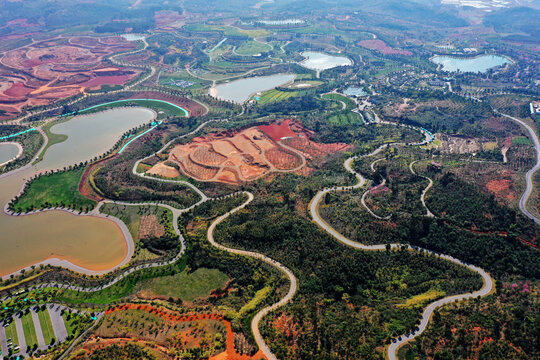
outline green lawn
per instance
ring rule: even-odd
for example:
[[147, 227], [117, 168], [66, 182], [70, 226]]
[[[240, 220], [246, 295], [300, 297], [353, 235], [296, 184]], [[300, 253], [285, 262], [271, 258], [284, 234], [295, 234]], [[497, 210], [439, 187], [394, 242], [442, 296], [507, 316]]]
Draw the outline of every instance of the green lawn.
[[255, 41], [250, 41], [245, 42], [241, 44], [241, 46], [236, 49], [236, 53], [249, 56], [256, 55], [261, 53], [270, 51], [272, 47], [266, 44]]
[[15, 348], [17, 346], [15, 345], [19, 345], [19, 342], [14, 319], [10, 324], [10, 325], [5, 328], [6, 338], [7, 339], [11, 338], [14, 345]]
[[263, 105], [269, 103], [286, 100], [292, 97], [298, 96], [300, 93], [296, 91], [287, 92], [274, 89], [273, 89], [263, 93], [260, 97], [260, 99], [258, 103]]
[[50, 315], [47, 309], [38, 312], [38, 314], [44, 339], [45, 340], [45, 344], [50, 344], [52, 339], [55, 338], [55, 335]]
[[21, 318], [22, 323], [27, 346], [29, 347], [33, 347], [34, 345], [38, 343], [33, 320], [32, 316], [29, 312]]
[[346, 125], [363, 124], [362, 116], [358, 114], [350, 111], [345, 111], [334, 115], [330, 116], [329, 121], [330, 123], [340, 125]]
[[531, 145], [529, 138], [522, 136], [517, 136], [519, 137], [515, 137], [512, 139], [512, 143], [515, 145]]
[[79, 193], [78, 188], [79, 183], [85, 168], [80, 168], [57, 173], [44, 175], [32, 181], [24, 193], [13, 205], [14, 212], [25, 212], [37, 209], [59, 206], [63, 206], [78, 210], [84, 209], [91, 210], [96, 206], [96, 202], [85, 197]]
[[339, 94], [334, 93], [331, 93], [323, 95], [323, 98], [331, 100], [344, 102], [346, 105], [346, 109], [344, 110], [351, 110], [355, 108], [356, 106], [355, 102], [347, 97]]
[[143, 289], [150, 290], [156, 294], [177, 298], [187, 301], [192, 301], [197, 298], [209, 296], [213, 290], [223, 288], [229, 279], [227, 275], [216, 269], [208, 269], [202, 268], [190, 273], [185, 270], [175, 275], [151, 279], [141, 283], [136, 288], [136, 292]]

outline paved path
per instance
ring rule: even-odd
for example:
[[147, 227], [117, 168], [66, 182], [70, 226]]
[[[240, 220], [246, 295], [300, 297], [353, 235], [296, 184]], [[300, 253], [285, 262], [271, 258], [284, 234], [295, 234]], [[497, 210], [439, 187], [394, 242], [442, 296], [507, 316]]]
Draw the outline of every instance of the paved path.
[[425, 201], [425, 197], [426, 193], [430, 190], [433, 185], [433, 182], [431, 178], [422, 175], [418, 175], [414, 170], [414, 164], [419, 161], [417, 160], [415, 161], [414, 161], [409, 164], [409, 168], [412, 174], [418, 176], [428, 180], [429, 182], [428, 186], [423, 190], [420, 199], [426, 211], [426, 216], [429, 217], [434, 217], [434, 215], [427, 206]]
[[26, 349], [27, 349], [26, 339], [25, 338], [24, 331], [21, 318], [17, 316], [14, 316], [14, 320], [16, 327], [17, 335], [19, 343], [20, 350], [20, 354], [24, 357], [27, 357]]
[[390, 360], [397, 360], [397, 351], [400, 346], [422, 333], [425, 329], [434, 310], [441, 306], [455, 301], [484, 296], [490, 293], [494, 288], [494, 281], [489, 274], [482, 269], [470, 264], [462, 262], [461, 260], [426, 249], [398, 243], [389, 244], [367, 245], [351, 240], [341, 234], [337, 231], [322, 218], [319, 213], [319, 204], [327, 193], [337, 191], [341, 191], [359, 188], [363, 186], [366, 182], [365, 178], [360, 174], [355, 171], [352, 167], [353, 161], [361, 157], [373, 156], [381, 151], [389, 145], [384, 145], [367, 155], [351, 157], [344, 162], [344, 168], [358, 179], [358, 183], [351, 186], [334, 187], [325, 189], [318, 192], [310, 203], [309, 208], [310, 213], [316, 223], [322, 228], [333, 236], [340, 242], [348, 246], [362, 250], [375, 251], [385, 251], [388, 245], [392, 250], [404, 247], [410, 250], [418, 251], [422, 251], [434, 254], [440, 258], [468, 268], [472, 271], [476, 272], [483, 278], [483, 285], [481, 289], [472, 293], [467, 293], [446, 297], [436, 301], [427, 306], [423, 313], [420, 324], [417, 330], [409, 334], [406, 334], [394, 340], [388, 349], [387, 355]]
[[529, 198], [532, 193], [533, 187], [533, 176], [540, 167], [540, 142], [535, 132], [532, 127], [522, 120], [512, 116], [501, 113], [497, 110], [493, 109], [495, 113], [504, 117], [508, 118], [522, 126], [526, 128], [528, 132], [530, 137], [533, 142], [536, 154], [536, 164], [526, 174], [526, 189], [521, 198], [519, 204], [521, 211], [528, 217], [533, 220], [540, 225], [540, 220], [534, 215], [527, 210], [526, 205]]
[[278, 262], [266, 256], [256, 252], [234, 249], [223, 246], [215, 241], [213, 233], [217, 225], [225, 220], [230, 215], [242, 209], [250, 203], [255, 197], [249, 192], [243, 192], [249, 197], [244, 203], [219, 217], [212, 223], [208, 229], [207, 234], [208, 239], [211, 244], [219, 249], [232, 253], [251, 257], [265, 262], [275, 267], [288, 277], [290, 284], [288, 293], [278, 302], [264, 308], [257, 313], [252, 320], [251, 325], [251, 329], [258, 347], [269, 360], [277, 360], [277, 358], [270, 349], [264, 340], [259, 330], [260, 322], [264, 316], [291, 301], [297, 290], [297, 280], [291, 270]]
[[39, 349], [45, 349], [48, 347], [46, 346], [40, 322], [38, 314], [32, 308], [30, 312], [32, 318], [36, 334]]
[[51, 304], [47, 306], [47, 310], [49, 313], [53, 327], [55, 336], [56, 343], [60, 343], [65, 341], [68, 335], [66, 327], [63, 318], [61, 314], [63, 307], [57, 305]]
[[0, 327], [0, 348], [1, 352], [0, 354], [2, 357], [2, 358], [8, 354], [7, 337], [5, 332], [5, 328], [2, 323]]

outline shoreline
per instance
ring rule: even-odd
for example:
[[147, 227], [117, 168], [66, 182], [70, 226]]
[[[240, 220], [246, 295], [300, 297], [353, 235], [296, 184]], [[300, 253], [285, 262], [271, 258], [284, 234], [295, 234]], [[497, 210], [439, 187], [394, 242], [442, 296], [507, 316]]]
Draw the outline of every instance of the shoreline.
[[0, 142], [0, 145], [12, 145], [16, 146], [18, 150], [18, 154], [14, 157], [2, 163], [0, 163], [0, 167], [4, 166], [20, 158], [24, 151], [22, 144], [18, 142], [8, 141], [10, 142]]
[[[56, 208], [36, 210], [28, 213], [22, 213], [18, 215], [12, 212], [8, 208], [8, 202], [3, 207], [4, 213], [10, 216], [27, 216], [52, 211], [63, 211], [75, 216], [89, 216], [110, 221], [114, 223], [121, 232], [124, 239], [125, 254], [120, 262], [114, 266], [107, 269], [96, 269], [77, 264], [76, 259], [69, 256], [59, 257], [55, 256], [46, 258], [37, 262], [33, 262], [29, 265], [12, 272], [1, 275], [3, 271], [0, 271], [0, 278], [3, 280], [8, 279], [11, 275], [15, 276], [21, 274], [21, 270], [28, 271], [32, 270], [32, 266], [47, 265], [59, 266], [87, 275], [104, 275], [124, 266], [130, 262], [135, 250], [135, 242], [124, 222], [113, 216], [99, 213], [100, 203], [91, 211], [85, 214], [69, 209]], [[28, 164], [22, 167], [1, 175], [0, 178], [7, 177], [31, 167], [33, 162], [38, 159], [40, 155], [47, 147], [49, 140], [40, 127], [37, 129], [45, 136], [45, 141], [35, 158]], [[25, 188], [32, 180], [28, 179], [22, 183], [19, 192], [12, 197], [11, 199], [21, 194]], [[137, 107], [153, 113], [151, 121], [157, 120], [157, 113], [152, 109], [141, 107]], [[103, 112], [112, 112], [127, 107], [118, 107], [101, 111]], [[94, 113], [73, 116], [69, 121], [79, 116], [86, 117], [92, 116]], [[42, 175], [43, 171], [32, 174], [32, 177]]]

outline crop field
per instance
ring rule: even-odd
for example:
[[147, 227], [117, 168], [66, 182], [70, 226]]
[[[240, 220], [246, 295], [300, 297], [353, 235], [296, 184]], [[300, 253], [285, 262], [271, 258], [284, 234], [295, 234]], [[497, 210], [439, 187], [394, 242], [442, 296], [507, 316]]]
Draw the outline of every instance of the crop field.
[[301, 92], [291, 91], [292, 92], [286, 91], [282, 91], [274, 89], [273, 89], [263, 93], [260, 97], [260, 100], [258, 100], [258, 103], [262, 105], [274, 102], [282, 101], [299, 95], [300, 93]]
[[236, 53], [242, 55], [250, 56], [259, 54], [261, 53], [270, 51], [272, 49], [269, 45], [261, 43], [257, 41], [247, 41], [243, 43], [242, 44], [242, 45], [236, 49]]
[[85, 168], [81, 167], [76, 169], [69, 170], [62, 172], [44, 175], [32, 181], [13, 206], [14, 212], [27, 212], [37, 209], [60, 206], [78, 210], [86, 209], [91, 210], [96, 206], [96, 202], [85, 197], [79, 193], [79, 183], [84, 172]]
[[186, 270], [180, 273], [174, 275], [152, 279], [141, 283], [136, 287], [135, 291], [145, 290], [150, 291], [155, 294], [169, 297], [178, 298], [184, 301], [192, 301], [198, 298], [209, 296], [213, 290], [219, 289], [223, 288], [229, 279], [227, 275], [216, 269], [210, 269], [200, 268], [195, 271], [190, 273]]
[[348, 125], [363, 124], [363, 120], [361, 115], [350, 111], [344, 111], [329, 117], [329, 122], [333, 124], [340, 125]]

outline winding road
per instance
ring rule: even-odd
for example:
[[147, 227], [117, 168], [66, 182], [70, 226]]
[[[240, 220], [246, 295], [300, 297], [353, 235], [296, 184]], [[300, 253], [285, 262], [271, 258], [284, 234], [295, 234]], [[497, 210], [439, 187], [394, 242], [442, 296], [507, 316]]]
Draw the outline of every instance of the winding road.
[[434, 215], [427, 206], [425, 201], [425, 197], [426, 193], [430, 190], [433, 185], [433, 181], [431, 178], [421, 175], [417, 174], [414, 170], [414, 164], [419, 161], [418, 160], [414, 161], [409, 164], [409, 168], [412, 174], [423, 178], [428, 180], [429, 182], [428, 186], [423, 190], [420, 199], [422, 203], [422, 204], [426, 210], [426, 215], [424, 216], [430, 217], [434, 217]]
[[397, 360], [397, 352], [400, 347], [422, 333], [427, 326], [434, 310], [444, 305], [457, 301], [474, 298], [487, 295], [493, 291], [495, 282], [489, 274], [480, 268], [462, 261], [453, 257], [435, 252], [430, 250], [398, 243], [371, 245], [366, 245], [349, 239], [337, 231], [322, 218], [319, 213], [319, 206], [325, 195], [331, 192], [350, 190], [360, 188], [365, 185], [366, 179], [360, 174], [355, 171], [352, 166], [354, 161], [361, 157], [367, 157], [375, 155], [390, 145], [386, 144], [381, 146], [370, 154], [348, 158], [344, 163], [344, 166], [347, 171], [355, 176], [358, 181], [355, 185], [328, 188], [320, 191], [314, 197], [309, 206], [310, 213], [314, 221], [324, 230], [330, 234], [340, 242], [346, 245], [357, 249], [369, 251], [385, 251], [388, 245], [392, 249], [398, 249], [404, 247], [412, 251], [421, 251], [433, 254], [440, 258], [468, 268], [468, 269], [477, 273], [483, 278], [483, 284], [482, 288], [475, 292], [455, 295], [444, 298], [431, 303], [425, 308], [419, 325], [416, 330], [411, 333], [403, 335], [393, 341], [387, 349], [387, 355], [390, 360]]
[[540, 221], [537, 217], [527, 210], [526, 205], [528, 200], [532, 193], [533, 187], [533, 176], [540, 167], [540, 142], [536, 133], [531, 126], [522, 120], [512, 116], [502, 113], [495, 109], [492, 109], [495, 113], [511, 120], [526, 128], [534, 144], [536, 155], [536, 164], [526, 174], [526, 189], [521, 198], [519, 204], [520, 210], [529, 218], [535, 221], [536, 224], [540, 225]]
[[[84, 287], [54, 282], [44, 283], [28, 288], [28, 291], [44, 288], [56, 288], [84, 292], [95, 292], [110, 287], [136, 271], [148, 268], [159, 267], [173, 264], [179, 260], [185, 252], [186, 246], [185, 238], [178, 227], [178, 217], [182, 214], [207, 201], [225, 199], [240, 194], [247, 195], [247, 201], [217, 218], [209, 227], [207, 234], [209, 242], [218, 249], [244, 256], [248, 256], [274, 266], [288, 278], [290, 282], [289, 292], [277, 302], [265, 307], [255, 314], [251, 323], [251, 327], [256, 343], [268, 360], [278, 360], [264, 340], [259, 330], [260, 322], [267, 314], [288, 303], [294, 296], [298, 287], [298, 282], [291, 270], [278, 262], [260, 253], [229, 248], [217, 243], [213, 234], [217, 225], [236, 212], [244, 208], [254, 199], [253, 193], [245, 192], [239, 192], [220, 197], [210, 198], [194, 185], [188, 182], [179, 180], [162, 179], [148, 176], [144, 174], [137, 173], [136, 169], [141, 161], [150, 157], [160, 154], [179, 138], [175, 138], [167, 143], [159, 150], [153, 154], [136, 162], [132, 169], [132, 174], [157, 181], [162, 181], [190, 187], [201, 196], [201, 200], [188, 208], [178, 209], [166, 204], [147, 202], [134, 203], [105, 200], [100, 202], [90, 215], [97, 215], [117, 220], [125, 229], [124, 235], [132, 241], [128, 241], [133, 247], [133, 241], [127, 228], [122, 221], [112, 216], [101, 214], [99, 210], [105, 203], [113, 203], [119, 205], [140, 206], [159, 206], [169, 209], [173, 215], [173, 227], [180, 239], [181, 249], [175, 257], [169, 260], [163, 260], [139, 265], [125, 270], [106, 283], [95, 287]], [[210, 120], [200, 125], [192, 131], [181, 136], [180, 138], [189, 136], [197, 132], [212, 121], [229, 121], [227, 120]], [[85, 272], [83, 268], [79, 269], [69, 266], [76, 271]], [[2, 302], [9, 300], [11, 296], [1, 298]], [[46, 145], [46, 140], [42, 150]]]

